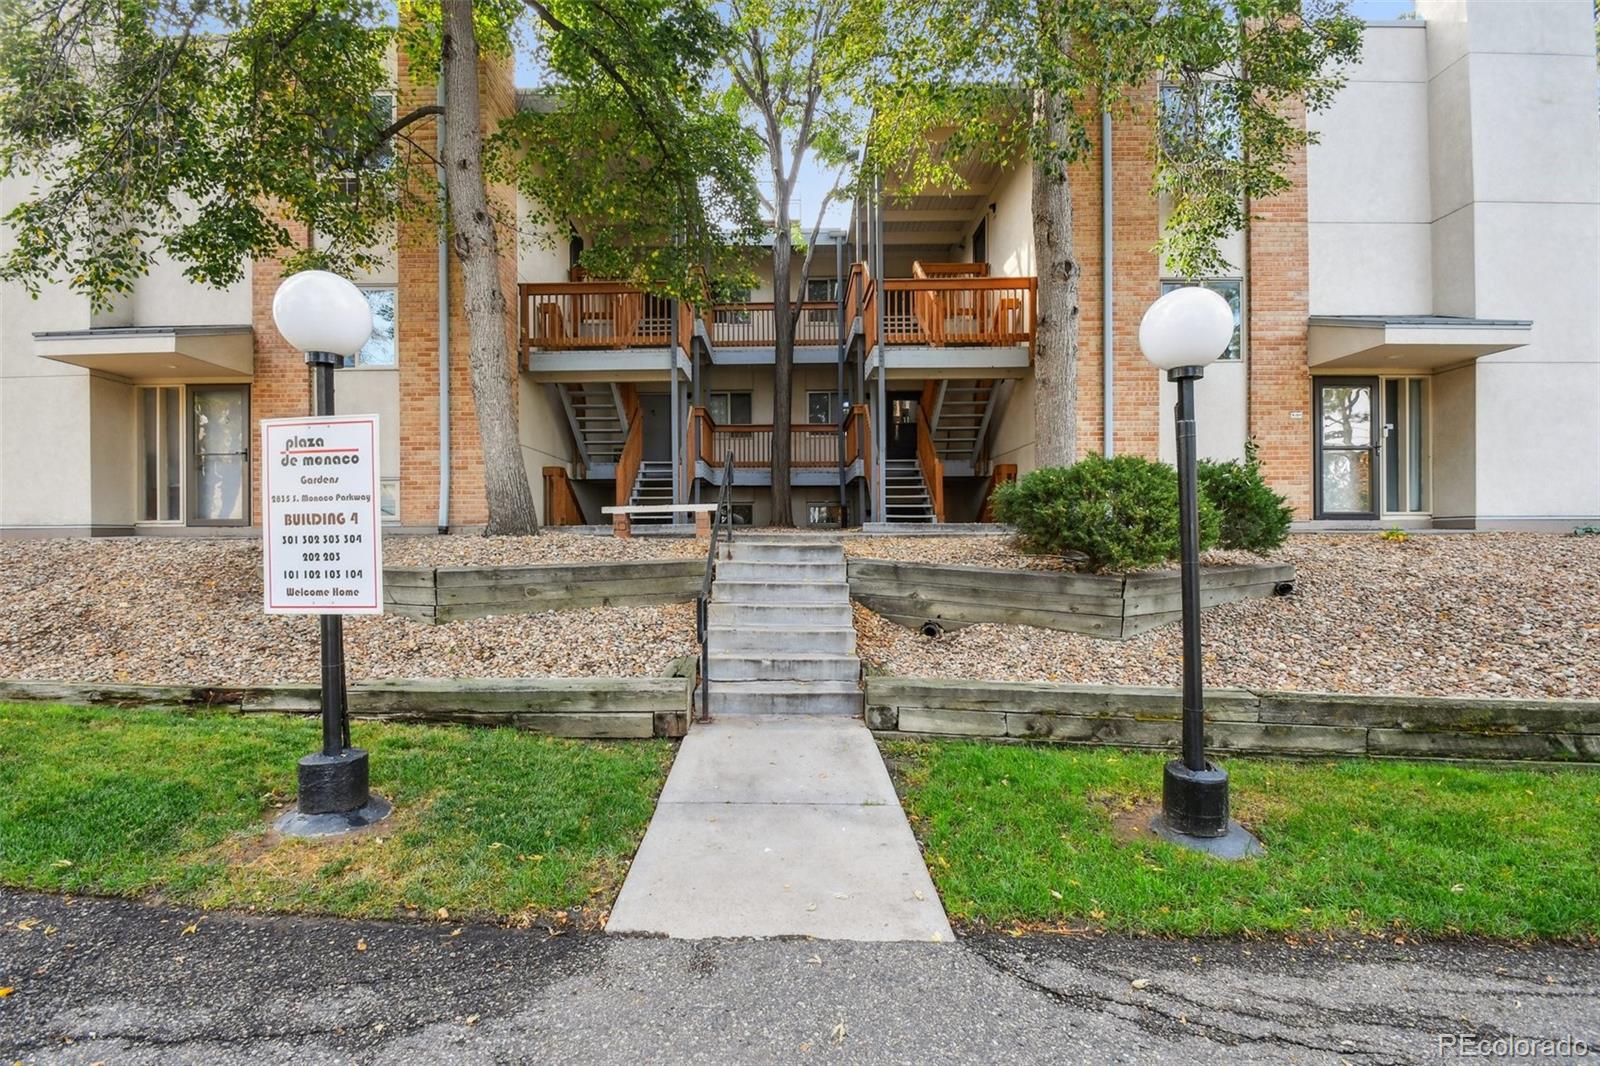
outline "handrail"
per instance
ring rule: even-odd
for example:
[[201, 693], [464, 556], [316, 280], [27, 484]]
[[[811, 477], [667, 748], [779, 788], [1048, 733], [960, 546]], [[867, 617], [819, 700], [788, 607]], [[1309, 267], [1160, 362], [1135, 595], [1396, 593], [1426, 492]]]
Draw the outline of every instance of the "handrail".
[[942, 523], [944, 519], [944, 482], [943, 465], [934, 446], [925, 403], [918, 404], [917, 447], [919, 467], [927, 486], [936, 521]]
[[733, 482], [733, 456], [730, 451], [725, 458], [723, 474], [710, 534], [706, 566], [700, 593], [696, 601], [696, 631], [700, 649], [700, 697], [697, 719], [703, 722], [709, 721], [709, 668], [708, 613], [720, 536], [725, 525], [729, 544], [733, 542], [733, 529], [731, 505], [731, 489]]
[[616, 506], [626, 506], [629, 502], [635, 480], [642, 462], [643, 436], [643, 423], [636, 388], [630, 384], [623, 384], [618, 387], [622, 397], [628, 430], [616, 465], [614, 498]]

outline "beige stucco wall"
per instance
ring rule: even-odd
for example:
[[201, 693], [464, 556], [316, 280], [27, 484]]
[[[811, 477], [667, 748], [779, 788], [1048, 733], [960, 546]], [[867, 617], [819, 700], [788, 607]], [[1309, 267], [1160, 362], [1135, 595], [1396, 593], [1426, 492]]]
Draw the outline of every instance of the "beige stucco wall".
[[524, 462], [533, 491], [541, 524], [547, 520], [542, 469], [546, 466], [562, 466], [572, 473], [569, 434], [565, 426], [565, 412], [550, 386], [533, 381], [526, 373], [519, 375], [519, 436]]

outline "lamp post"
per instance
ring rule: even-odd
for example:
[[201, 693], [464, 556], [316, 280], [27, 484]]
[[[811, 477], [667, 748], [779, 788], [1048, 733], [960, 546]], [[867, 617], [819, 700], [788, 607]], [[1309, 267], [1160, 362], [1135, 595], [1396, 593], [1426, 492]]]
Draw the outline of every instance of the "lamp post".
[[[283, 827], [305, 835], [325, 835], [371, 823], [389, 812], [388, 803], [369, 794], [368, 753], [349, 746], [349, 735], [342, 617], [337, 613], [320, 615], [322, 748], [301, 758], [298, 764], [298, 819]], [[372, 332], [371, 310], [363, 294], [347, 279], [325, 271], [312, 270], [298, 273], [283, 281], [274, 296], [272, 312], [277, 329], [289, 343], [305, 352], [305, 360], [311, 371], [314, 416], [334, 416], [334, 370], [366, 344]]]
[[1170, 760], [1163, 770], [1163, 807], [1151, 829], [1169, 841], [1225, 858], [1241, 858], [1261, 852], [1258, 841], [1229, 817], [1228, 774], [1205, 755], [1200, 616], [1199, 531], [1194, 384], [1228, 347], [1235, 328], [1232, 310], [1221, 294], [1199, 287], [1184, 287], [1163, 295], [1147, 310], [1141, 322], [1139, 340], [1142, 351], [1177, 387], [1175, 417], [1180, 519], [1182, 644], [1183, 660], [1181, 758]]

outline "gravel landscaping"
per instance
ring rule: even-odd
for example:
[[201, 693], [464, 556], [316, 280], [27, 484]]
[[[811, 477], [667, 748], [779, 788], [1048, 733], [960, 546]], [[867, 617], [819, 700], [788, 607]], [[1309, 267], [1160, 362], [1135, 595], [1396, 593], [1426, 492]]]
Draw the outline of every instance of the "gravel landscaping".
[[[43, 680], [213, 684], [314, 683], [319, 677], [315, 617], [267, 615], [261, 609], [261, 557], [257, 541], [237, 539], [0, 540], [0, 677]], [[692, 604], [605, 608], [479, 619], [436, 626], [387, 615], [348, 618], [344, 630], [351, 678], [415, 677], [620, 676], [661, 674], [676, 657], [695, 654]], [[650, 558], [689, 546], [690, 542], [554, 535], [501, 541], [476, 537], [390, 538], [384, 545], [389, 565], [461, 565]]]
[[[1297, 567], [1297, 590], [1291, 597], [1242, 601], [1206, 610], [1203, 625], [1207, 685], [1303, 690], [1531, 697], [1600, 698], [1600, 538], [1529, 534], [1416, 535], [1401, 543], [1369, 535], [1298, 534], [1270, 557]], [[891, 675], [1176, 686], [1181, 665], [1180, 628], [1174, 623], [1127, 641], [1108, 641], [1033, 627], [981, 624], [929, 639], [856, 607], [859, 650], [865, 660]], [[986, 565], [1025, 565], [1001, 538], [959, 538], [976, 542], [967, 556], [953, 538], [879, 538], [870, 550], [846, 541], [851, 553]]]

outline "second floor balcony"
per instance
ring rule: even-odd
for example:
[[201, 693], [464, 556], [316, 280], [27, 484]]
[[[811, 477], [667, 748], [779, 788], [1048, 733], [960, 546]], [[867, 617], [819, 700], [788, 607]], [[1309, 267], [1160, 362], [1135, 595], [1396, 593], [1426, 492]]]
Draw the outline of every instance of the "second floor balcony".
[[[882, 359], [891, 371], [992, 371], [1001, 376], [1018, 376], [1029, 367], [1036, 319], [1036, 279], [1032, 277], [990, 277], [982, 263], [913, 263], [912, 277], [873, 279], [859, 263], [850, 272], [842, 305], [831, 301], [801, 302], [794, 310], [795, 363], [834, 362], [842, 344], [858, 327], [869, 360]], [[726, 302], [698, 308], [618, 282], [577, 281], [523, 284], [518, 289], [524, 367], [549, 381], [599, 379], [643, 381], [666, 377], [675, 355], [687, 377], [694, 337], [700, 337], [713, 363], [771, 363], [777, 339], [777, 309], [772, 301]]]

